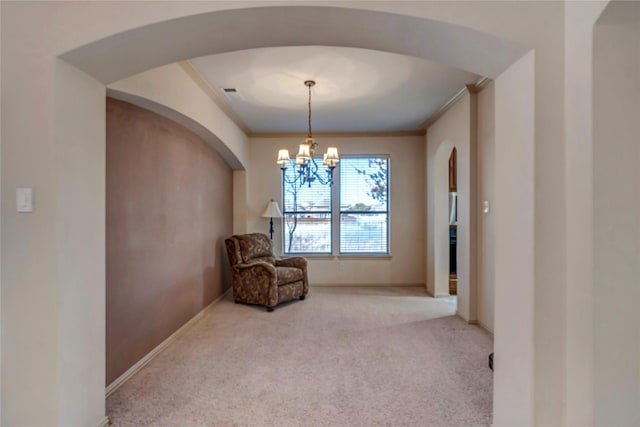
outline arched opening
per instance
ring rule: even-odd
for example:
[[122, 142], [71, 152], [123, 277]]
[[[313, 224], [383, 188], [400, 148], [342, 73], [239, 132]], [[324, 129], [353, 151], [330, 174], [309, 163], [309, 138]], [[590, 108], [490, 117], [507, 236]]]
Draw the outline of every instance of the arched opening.
[[[425, 19], [417, 19], [393, 14], [335, 8], [316, 8], [313, 20], [309, 20], [309, 8], [288, 7], [275, 10], [271, 8], [249, 9], [222, 12], [164, 23], [154, 25], [135, 30], [93, 43], [62, 56], [106, 83], [149, 68], [175, 60], [238, 49], [281, 45], [282, 39], [295, 40], [298, 45], [313, 44], [356, 47], [383, 50], [431, 59], [489, 76], [496, 76], [523, 53], [522, 48], [484, 34], [464, 28]], [[428, 39], [436, 30], [440, 39], [451, 30], [451, 40], [462, 37], [472, 43], [485, 44], [484, 51], [503, 51], [504, 55], [496, 55], [500, 64], [491, 64], [496, 68], [479, 70], [480, 64], [486, 64], [488, 58], [470, 58], [468, 46], [461, 50], [453, 49], [446, 52], [433, 52], [423, 44], [389, 44], [369, 31], [354, 37], [352, 25], [355, 20], [372, 29], [384, 26], [393, 32], [395, 28], [402, 28], [407, 39], [418, 40]], [[139, 45], [164, 32], [184, 34], [189, 32], [177, 29], [187, 25], [190, 29], [206, 23], [208, 37], [206, 43], [193, 43], [191, 39], [174, 40], [163, 47], [164, 53]], [[459, 273], [458, 281], [458, 312], [464, 319], [471, 320], [471, 311], [474, 304], [470, 299], [469, 270], [465, 273]], [[225, 42], [236, 29], [249, 26], [254, 16], [260, 16], [262, 24], [251, 37], [228, 47]], [[148, 53], [139, 64], [127, 63], [127, 67], [115, 70], [113, 65], [122, 63], [121, 57], [137, 57], [133, 53], [112, 48], [114, 43], [119, 47], [148, 49]], [[448, 232], [444, 226], [444, 239], [445, 257], [441, 259], [444, 275], [444, 292], [448, 293]], [[448, 223], [448, 191], [446, 186], [442, 206], [444, 225]], [[470, 250], [469, 227], [466, 233], [460, 231], [459, 245]], [[466, 208], [468, 221], [470, 205], [470, 184], [467, 182], [466, 203], [461, 203], [460, 216]], [[298, 26], [293, 27], [283, 24], [282, 19], [288, 22], [295, 21], [305, 22], [307, 26], [302, 32]], [[228, 32], [224, 38], [213, 38], [211, 28]], [[444, 177], [449, 177], [447, 168], [449, 153], [443, 154]], [[469, 265], [470, 259], [468, 253], [459, 260], [459, 265]], [[470, 163], [470, 152], [460, 157]], [[129, 43], [123, 43], [120, 37], [130, 37]], [[101, 56], [94, 56], [95, 52], [101, 52]], [[86, 49], [87, 57], [80, 51]], [[511, 57], [505, 64], [504, 57]], [[133, 70], [134, 64], [141, 70]], [[173, 28], [168, 30], [165, 24]]]
[[435, 168], [433, 185], [432, 189], [434, 192], [434, 225], [433, 229], [434, 237], [434, 270], [433, 289], [429, 289], [435, 297], [450, 296], [449, 284], [451, 260], [450, 255], [450, 214], [449, 161], [455, 146], [453, 142], [446, 140], [441, 143], [436, 151], [434, 164]]
[[456, 252], [456, 288], [457, 314], [468, 322], [476, 322], [476, 293], [477, 282], [473, 265], [476, 256], [474, 218], [477, 213], [472, 207], [475, 194], [474, 161], [475, 139], [473, 123], [477, 114], [476, 109], [475, 94], [467, 93], [427, 130], [427, 271], [427, 292], [435, 297], [449, 296], [450, 262], [450, 209], [449, 162], [454, 146], [456, 150], [456, 219], [455, 230]]
[[[377, 49], [431, 59], [491, 77], [497, 77], [527, 50], [503, 39], [466, 28], [418, 17], [344, 8], [276, 7], [217, 12], [166, 21], [117, 34], [68, 52], [43, 72], [51, 73], [53, 95], [45, 93], [55, 105], [55, 113], [46, 110], [47, 127], [42, 132], [56, 143], [53, 171], [47, 170], [41, 174], [46, 177], [60, 171], [60, 187], [46, 187], [56, 193], [50, 198], [63, 200], [54, 216], [65, 220], [47, 228], [44, 249], [56, 248], [58, 256], [48, 262], [46, 271], [56, 271], [49, 297], [65, 303], [47, 315], [56, 320], [51, 327], [37, 334], [56, 336], [56, 340], [46, 349], [61, 352], [53, 367], [46, 366], [47, 373], [56, 372], [61, 381], [47, 381], [37, 402], [46, 401], [45, 416], [57, 417], [56, 408], [73, 408], [86, 401], [83, 411], [60, 411], [59, 424], [85, 424], [99, 409], [100, 394], [104, 395], [103, 376], [100, 371], [104, 363], [104, 312], [104, 228], [104, 84], [157, 66], [200, 55], [247, 48], [291, 44], [309, 45], [316, 44]], [[12, 406], [40, 376], [35, 372], [24, 377], [25, 369], [20, 369], [11, 379], [16, 391], [5, 401], [12, 414], [28, 414], [25, 404]], [[509, 356], [522, 350], [502, 350], [502, 363], [496, 373], [496, 380], [508, 384], [507, 378], [498, 372], [518, 360]], [[3, 317], [12, 328], [33, 314], [33, 310], [14, 311]], [[27, 300], [34, 290], [31, 285], [2, 301], [6, 305]], [[5, 350], [9, 360], [17, 360], [27, 349], [19, 346]], [[519, 214], [521, 209], [505, 197], [502, 208], [505, 215], [513, 211]], [[517, 96], [529, 105], [533, 105], [533, 90]], [[520, 141], [503, 128], [500, 137], [505, 141]], [[524, 131], [532, 137], [522, 142], [528, 148], [533, 145], [533, 130], [527, 127]], [[513, 392], [511, 401], [518, 398], [530, 406], [531, 398]], [[522, 337], [533, 342], [532, 334], [525, 325]], [[521, 197], [533, 199], [532, 191], [522, 191]], [[503, 399], [501, 409], [507, 413], [509, 399]], [[504, 323], [514, 316], [507, 313], [498, 319]], [[530, 298], [524, 306], [525, 311], [533, 312]], [[509, 101], [511, 97], [502, 92], [496, 97]], [[526, 264], [533, 263], [532, 258], [524, 254]], [[533, 62], [527, 64], [527, 73], [533, 70]], [[439, 50], [438, 45], [448, 45], [449, 49]], [[441, 43], [423, 43], [436, 38]], [[24, 273], [20, 270], [16, 276], [18, 282]], [[486, 52], [496, 52], [495, 56], [487, 57]], [[80, 35], [75, 43], [85, 42]], [[17, 174], [10, 170], [7, 174], [11, 177]], [[531, 226], [520, 222], [519, 228]], [[10, 414], [6, 419], [20, 419]], [[531, 388], [532, 382], [527, 382], [524, 387]], [[12, 218], [7, 224], [13, 225], [16, 221]], [[512, 327], [513, 334], [521, 332]]]

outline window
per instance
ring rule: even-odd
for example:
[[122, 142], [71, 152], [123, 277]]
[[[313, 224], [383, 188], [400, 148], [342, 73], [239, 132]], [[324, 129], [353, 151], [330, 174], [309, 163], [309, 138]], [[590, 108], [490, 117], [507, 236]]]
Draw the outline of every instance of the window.
[[388, 198], [388, 173], [389, 159], [385, 157], [367, 157], [357, 158], [342, 158], [340, 165], [340, 254], [389, 254], [388, 235], [388, 219], [389, 215]]
[[[341, 157], [340, 164], [334, 178], [333, 186], [312, 184], [311, 189], [307, 186], [299, 187], [283, 182], [283, 212], [284, 216], [283, 239], [285, 253], [325, 254], [330, 255], [335, 247], [332, 243], [335, 238], [339, 243], [337, 250], [339, 254], [352, 255], [389, 254], [389, 199], [388, 194], [389, 174], [389, 158], [385, 156]], [[293, 162], [285, 171], [287, 178], [292, 180], [297, 172]], [[334, 194], [339, 197], [339, 205], [333, 206], [332, 198]], [[317, 163], [322, 164], [322, 159], [316, 159]], [[334, 236], [334, 224], [337, 231]]]
[[[306, 185], [300, 187], [283, 182], [283, 195], [284, 237], [283, 241], [285, 253], [303, 253], [332, 254], [332, 195], [331, 186], [314, 184], [310, 187]], [[288, 179], [293, 180], [297, 171], [294, 159], [285, 172]], [[322, 166], [322, 159], [315, 159]]]

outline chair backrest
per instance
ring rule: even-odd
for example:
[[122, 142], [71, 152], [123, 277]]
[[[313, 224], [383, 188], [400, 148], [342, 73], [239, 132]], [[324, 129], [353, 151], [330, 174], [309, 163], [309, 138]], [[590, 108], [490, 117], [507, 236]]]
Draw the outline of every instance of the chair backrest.
[[235, 235], [225, 240], [225, 243], [231, 265], [242, 263], [267, 262], [271, 264], [275, 264], [275, 258], [273, 254], [271, 242], [269, 238], [264, 234], [260, 233], [253, 233], [251, 234]]

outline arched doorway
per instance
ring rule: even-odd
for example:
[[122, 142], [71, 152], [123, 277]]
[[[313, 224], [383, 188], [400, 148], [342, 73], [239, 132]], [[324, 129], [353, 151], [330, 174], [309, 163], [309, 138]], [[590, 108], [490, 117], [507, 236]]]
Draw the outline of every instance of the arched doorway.
[[473, 134], [472, 122], [477, 114], [473, 100], [476, 94], [466, 93], [447, 111], [445, 116], [427, 129], [427, 275], [427, 292], [433, 296], [438, 297], [449, 295], [450, 251], [449, 170], [449, 160], [454, 148], [456, 149], [456, 179], [457, 199], [456, 246], [457, 314], [468, 322], [476, 321], [475, 273], [473, 269], [475, 254], [474, 217], [477, 213], [472, 208], [475, 191], [473, 174], [474, 166], [472, 160], [475, 148], [472, 142], [475, 138]]
[[[60, 201], [53, 216], [65, 221], [42, 221], [43, 252], [56, 254], [45, 263], [53, 284], [45, 297], [50, 311], [36, 318], [55, 319], [51, 323], [39, 326], [38, 336], [54, 336], [55, 340], [42, 340], [49, 346], [41, 352], [56, 352], [54, 363], [44, 363], [45, 376], [19, 369], [12, 377], [15, 392], [6, 397], [7, 419], [15, 418], [10, 415], [30, 413], [18, 400], [39, 377], [59, 377], [61, 382], [47, 381], [34, 403], [56, 417], [56, 408], [74, 408], [80, 402], [87, 402], [84, 411], [60, 411], [59, 424], [88, 424], [88, 415], [99, 410], [98, 397], [105, 389], [98, 367], [103, 363], [103, 320], [100, 310], [104, 292], [104, 237], [100, 234], [104, 224], [103, 154], [104, 144], [104, 84], [156, 66], [199, 55], [244, 48], [281, 45], [285, 43], [337, 45], [378, 49], [432, 59], [493, 77], [504, 70], [526, 50], [505, 40], [466, 28], [414, 16], [332, 7], [315, 10], [300, 6], [272, 8], [271, 14], [261, 8], [208, 13], [175, 19], [122, 32], [150, 21], [143, 19], [113, 26], [114, 35], [73, 50], [49, 62], [37, 70], [48, 77], [42, 111], [47, 127], [41, 131], [55, 148], [55, 154], [36, 164], [35, 169], [50, 159], [55, 165], [41, 171], [39, 177], [59, 174], [60, 187], [46, 187], [51, 193], [47, 200]], [[26, 276], [25, 287], [3, 297], [3, 305], [9, 306], [29, 299], [40, 276], [31, 277], [16, 267], [5, 276], [17, 282]], [[19, 325], [35, 313], [36, 308], [3, 313], [3, 323], [19, 332], [23, 330]], [[24, 346], [3, 347], [3, 362], [15, 360], [28, 351]], [[49, 49], [58, 52], [91, 40], [79, 34], [73, 41]], [[491, 61], [485, 56], [480, 60], [469, 52], [496, 52], [496, 61], [490, 69], [485, 68]], [[3, 168], [3, 173], [14, 181], [17, 173]], [[436, 45], [450, 43], [451, 49], [439, 50]], [[354, 21], [368, 32], [354, 31]], [[423, 43], [438, 38], [439, 44]], [[11, 136], [22, 135], [13, 128]], [[9, 227], [17, 222], [11, 217]], [[58, 308], [54, 301], [64, 302]], [[24, 106], [31, 101], [25, 97]], [[525, 100], [532, 103], [532, 95]]]
[[[219, 12], [152, 25], [99, 41], [63, 55], [62, 57], [103, 81], [108, 82], [131, 74], [133, 64], [128, 63], [125, 71], [113, 68], [113, 64], [121, 64], [124, 58], [134, 57], [136, 53], [131, 50], [164, 32], [186, 34], [201, 25], [207, 28], [207, 40], [195, 44], [190, 38], [173, 40], [171, 50], [166, 44], [162, 53], [152, 49], [147, 51], [145, 66], [138, 64], [142, 71], [154, 65], [167, 63], [167, 58], [180, 59], [239, 49], [280, 45], [282, 39], [295, 40], [297, 45], [314, 44], [359, 47], [384, 50], [437, 60], [444, 63], [456, 64], [457, 67], [474, 71], [481, 64], [466, 56], [469, 45], [459, 52], [455, 49], [445, 52], [433, 51], [425, 45], [411, 44], [391, 47], [383, 40], [371, 33], [366, 32], [358, 34], [357, 40], [350, 40], [353, 35], [352, 22], [360, 22], [365, 27], [373, 29], [385, 24], [390, 30], [404, 28], [405, 36], [411, 39], [429, 39], [436, 30], [443, 43], [448, 43], [440, 36], [451, 31], [452, 42], [457, 37], [469, 38], [470, 43], [486, 43], [485, 50], [513, 49], [510, 54], [514, 60], [523, 53], [523, 49], [492, 42], [503, 42], [485, 34], [458, 27], [427, 19], [416, 19], [400, 15], [340, 8], [315, 8], [311, 12], [308, 7], [272, 7]], [[467, 274], [462, 273], [462, 265], [471, 263], [469, 251], [459, 259], [460, 271], [458, 286], [458, 311], [464, 319], [472, 320], [472, 311], [475, 304], [470, 300], [471, 293], [469, 287], [470, 267]], [[240, 37], [231, 47], [226, 42], [235, 29], [249, 27], [258, 16], [262, 24], [247, 38]], [[458, 240], [460, 247], [471, 250], [469, 231], [461, 227]], [[459, 205], [460, 216], [470, 209], [470, 201]], [[470, 162], [470, 152], [460, 151], [460, 160]], [[285, 22], [304, 22], [305, 28], [287, 26]], [[123, 43], [119, 36], [130, 38], [129, 43]], [[215, 33], [226, 32], [224, 37], [216, 38]], [[95, 57], [94, 52], [102, 52], [100, 57]], [[466, 194], [471, 194], [469, 182]], [[448, 199], [443, 206], [447, 211]], [[125, 48], [123, 52], [113, 47]], [[82, 50], [86, 50], [87, 56], [83, 55]], [[443, 163], [447, 165], [448, 155]], [[448, 276], [446, 265], [444, 272]], [[486, 70], [482, 74], [487, 75]]]
[[449, 196], [449, 160], [455, 147], [452, 141], [446, 140], [440, 143], [435, 153], [433, 179], [428, 191], [433, 191], [434, 215], [434, 222], [432, 232], [434, 236], [433, 248], [434, 264], [433, 281], [428, 288], [429, 292], [435, 297], [446, 296], [450, 295], [449, 286], [450, 262], [449, 239], [450, 241], [449, 228], [450, 223]]

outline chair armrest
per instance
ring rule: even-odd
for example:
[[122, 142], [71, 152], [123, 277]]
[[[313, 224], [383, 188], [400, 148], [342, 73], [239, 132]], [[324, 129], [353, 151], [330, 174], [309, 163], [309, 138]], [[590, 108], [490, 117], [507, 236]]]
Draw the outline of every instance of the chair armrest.
[[277, 276], [275, 266], [267, 262], [244, 263], [237, 264], [232, 267], [233, 287], [234, 297], [236, 301], [240, 301], [252, 304], [261, 304], [269, 307], [273, 307], [278, 303]]
[[233, 267], [237, 272], [241, 274], [253, 269], [259, 270], [262, 269], [268, 274], [274, 276], [276, 275], [275, 267], [271, 264], [267, 262], [256, 262], [254, 263], [242, 263], [234, 265]]
[[290, 267], [303, 268], [307, 268], [307, 260], [303, 257], [286, 257], [288, 258], [276, 259], [276, 266]]

